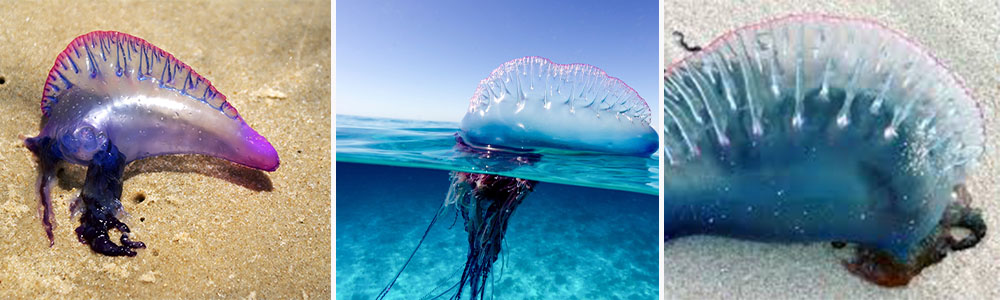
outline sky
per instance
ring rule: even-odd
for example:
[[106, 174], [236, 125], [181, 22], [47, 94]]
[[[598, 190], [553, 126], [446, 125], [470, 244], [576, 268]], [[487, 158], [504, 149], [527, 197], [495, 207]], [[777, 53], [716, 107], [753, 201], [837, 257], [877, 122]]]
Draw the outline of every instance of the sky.
[[336, 18], [337, 66], [336, 114], [417, 120], [460, 121], [478, 84], [504, 62], [526, 56], [543, 56], [559, 64], [586, 63], [599, 67], [612, 76], [620, 78], [646, 100], [654, 113], [660, 111], [658, 101], [660, 69], [658, 47], [658, 0], [636, 1], [376, 1], [346, 0], [337, 2]]

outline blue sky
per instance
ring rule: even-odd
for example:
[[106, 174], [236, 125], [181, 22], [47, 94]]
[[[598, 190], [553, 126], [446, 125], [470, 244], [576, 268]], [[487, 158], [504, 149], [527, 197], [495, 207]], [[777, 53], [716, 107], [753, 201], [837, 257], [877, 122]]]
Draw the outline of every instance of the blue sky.
[[659, 65], [658, 1], [373, 1], [347, 0], [337, 2], [337, 84], [335, 110], [339, 114], [423, 120], [460, 121], [479, 82], [505, 61], [526, 56], [542, 56], [561, 64], [584, 63], [595, 65], [634, 88], [648, 103], [654, 113], [659, 111], [658, 99], [660, 70]]

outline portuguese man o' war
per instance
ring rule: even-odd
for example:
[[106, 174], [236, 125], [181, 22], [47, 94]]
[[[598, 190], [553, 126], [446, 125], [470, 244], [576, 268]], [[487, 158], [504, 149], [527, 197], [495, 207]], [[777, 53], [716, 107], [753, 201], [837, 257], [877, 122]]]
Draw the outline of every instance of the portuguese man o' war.
[[[504, 63], [479, 84], [456, 136], [456, 149], [461, 155], [478, 156], [485, 170], [502, 171], [538, 161], [548, 151], [590, 152], [607, 155], [649, 155], [658, 149], [658, 136], [650, 124], [650, 110], [644, 100], [626, 84], [595, 67], [583, 64], [561, 65], [540, 57], [525, 57]], [[466, 263], [458, 282], [437, 296], [453, 292], [451, 299], [459, 299], [466, 292], [474, 299], [483, 298], [492, 268], [500, 253], [509, 220], [517, 207], [539, 182], [519, 178], [497, 175], [452, 171], [451, 185], [445, 200], [428, 227], [428, 232], [446, 208], [454, 207], [465, 223], [469, 246]], [[378, 297], [384, 299], [423, 241], [423, 237], [407, 261]]]
[[462, 120], [460, 135], [465, 143], [482, 149], [504, 149], [522, 151], [553, 149], [639, 155], [646, 155], [658, 149], [658, 138], [655, 132], [649, 125], [650, 111], [644, 100], [632, 89], [620, 80], [609, 76], [602, 70], [586, 64], [559, 65], [540, 57], [527, 57], [505, 63], [480, 83], [472, 99], [467, 113]]
[[[36, 188], [40, 198], [41, 218], [51, 247], [54, 243], [53, 228], [54, 222], [49, 192], [55, 178], [56, 166], [60, 161], [88, 166], [87, 175], [80, 196], [70, 207], [82, 210], [81, 224], [76, 230], [79, 241], [89, 245], [93, 251], [110, 256], [135, 256], [133, 249], [146, 247], [143, 243], [128, 239], [129, 227], [117, 218], [124, 211], [120, 203], [124, 166], [133, 161], [152, 156], [175, 154], [202, 154], [221, 158], [252, 168], [271, 171], [278, 169], [279, 159], [275, 150], [265, 138], [252, 129], [208, 80], [168, 53], [141, 39], [124, 33], [109, 31], [95, 31], [76, 38], [58, 55], [45, 83], [41, 104], [43, 126], [38, 136], [26, 139], [25, 144], [39, 159], [40, 172]], [[114, 229], [121, 233], [120, 246], [111, 241], [108, 231]]]
[[[853, 273], [880, 286], [904, 286], [925, 267], [942, 260], [949, 251], [971, 248], [985, 236], [986, 226], [978, 209], [971, 208], [963, 182], [985, 148], [982, 112], [957, 77], [951, 74], [938, 60], [899, 33], [874, 22], [826, 16], [796, 15], [736, 29], [667, 68], [664, 79], [665, 239], [694, 234], [710, 234], [765, 241], [788, 242], [831, 241], [838, 245], [848, 242], [857, 246], [854, 258], [843, 263]], [[971, 233], [963, 237], [952, 235], [952, 228], [965, 228]]]

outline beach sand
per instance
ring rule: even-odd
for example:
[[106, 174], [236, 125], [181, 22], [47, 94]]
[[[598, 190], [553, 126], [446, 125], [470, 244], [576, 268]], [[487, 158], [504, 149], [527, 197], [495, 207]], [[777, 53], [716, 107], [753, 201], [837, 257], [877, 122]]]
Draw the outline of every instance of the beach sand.
[[751, 242], [715, 237], [698, 236], [678, 239], [664, 244], [664, 279], [661, 284], [667, 298], [747, 298], [751, 299], [828, 298], [853, 299], [871, 298], [978, 299], [1000, 299], [1000, 240], [997, 236], [1000, 225], [1000, 187], [997, 180], [1000, 176], [1000, 160], [997, 155], [1000, 127], [997, 107], [1000, 102], [1000, 10], [997, 2], [921, 1], [839, 1], [823, 4], [805, 4], [801, 1], [665, 1], [664, 6], [665, 64], [681, 59], [685, 54], [671, 34], [675, 30], [683, 32], [690, 45], [705, 45], [729, 30], [763, 20], [795, 13], [809, 12], [872, 19], [902, 32], [928, 50], [962, 78], [973, 95], [985, 109], [988, 149], [975, 173], [970, 178], [969, 186], [974, 199], [973, 206], [982, 208], [990, 230], [985, 240], [973, 249], [950, 254], [944, 261], [925, 270], [905, 288], [884, 288], [873, 285], [849, 274], [839, 263], [851, 253], [832, 249], [828, 243], [783, 245]]
[[[0, 196], [0, 299], [35, 298], [330, 298], [330, 254], [331, 26], [330, 3], [325, 1], [288, 3], [275, 1], [149, 2], [66, 3], [5, 3], [0, 18], [0, 113]], [[67, 164], [52, 192], [56, 219], [55, 246], [50, 248], [37, 213], [38, 197], [34, 191], [37, 159], [24, 147], [19, 135], [34, 136], [39, 132], [41, 90], [56, 56], [74, 37], [95, 30], [115, 30], [138, 36], [176, 56], [212, 82], [252, 127], [272, 142], [281, 158], [281, 168], [271, 173], [252, 170], [218, 159], [194, 155], [157, 157], [136, 162], [127, 167], [122, 200], [134, 238], [147, 244], [136, 257], [104, 257], [78, 242], [73, 230], [80, 222], [69, 214], [69, 201], [79, 194], [85, 175], [85, 168]]]

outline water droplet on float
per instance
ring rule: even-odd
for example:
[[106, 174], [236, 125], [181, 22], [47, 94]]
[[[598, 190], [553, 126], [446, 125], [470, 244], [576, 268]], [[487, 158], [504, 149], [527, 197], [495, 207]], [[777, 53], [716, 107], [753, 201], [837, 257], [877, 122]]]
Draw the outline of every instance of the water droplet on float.
[[895, 127], [889, 126], [891, 127], [886, 128], [884, 131], [883, 135], [885, 139], [889, 140], [894, 138], [898, 135], [897, 134]]
[[802, 128], [804, 121], [803, 117], [800, 114], [796, 114], [793, 118], [792, 120], [792, 124], [793, 128], [798, 129], [802, 129]]
[[849, 121], [846, 115], [841, 114], [841, 115], [838, 116], [836, 122], [838, 126], [838, 127], [843, 128], [849, 125]]

